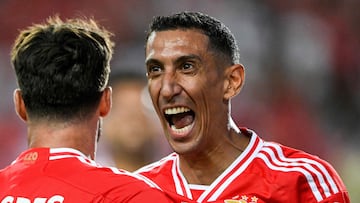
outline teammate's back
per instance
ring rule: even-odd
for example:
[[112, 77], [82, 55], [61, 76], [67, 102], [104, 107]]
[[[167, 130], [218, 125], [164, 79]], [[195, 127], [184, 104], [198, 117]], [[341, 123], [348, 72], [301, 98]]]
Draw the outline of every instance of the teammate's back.
[[161, 201], [167, 202], [162, 193], [151, 185], [147, 184], [138, 177], [127, 172], [113, 168], [99, 166], [93, 161], [84, 156], [81, 152], [68, 148], [57, 148], [53, 149], [45, 148], [38, 148], [34, 149], [30, 149], [22, 153], [11, 165], [0, 171], [0, 203], [19, 203], [32, 202], [36, 203], [55, 202], [59, 203], [64, 202], [147, 202]]

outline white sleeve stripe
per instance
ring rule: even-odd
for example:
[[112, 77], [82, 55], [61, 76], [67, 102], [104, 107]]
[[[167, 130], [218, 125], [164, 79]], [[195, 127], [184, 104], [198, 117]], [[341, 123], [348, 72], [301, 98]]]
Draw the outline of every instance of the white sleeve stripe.
[[329, 188], [323, 177], [323, 175], [312, 166], [308, 163], [290, 162], [288, 163], [284, 162], [280, 162], [276, 157], [274, 153], [270, 148], [265, 148], [264, 146], [263, 151], [265, 151], [270, 155], [271, 159], [275, 164], [275, 165], [282, 166], [296, 166], [303, 167], [309, 171], [310, 172], [314, 173], [318, 179], [320, 184], [322, 188], [325, 193], [325, 196], [328, 197], [331, 195], [329, 189]]
[[266, 143], [266, 146], [271, 146], [275, 148], [277, 153], [278, 153], [279, 157], [282, 161], [293, 162], [298, 162], [300, 161], [312, 164], [316, 166], [321, 170], [322, 174], [324, 174], [326, 179], [330, 185], [331, 188], [334, 194], [338, 193], [339, 191], [339, 190], [333, 179], [330, 175], [325, 167], [320, 163], [314, 160], [306, 158], [289, 158], [285, 157], [279, 145], [274, 144], [270, 143]]
[[284, 167], [280, 167], [272, 165], [272, 164], [267, 157], [267, 156], [259, 152], [258, 157], [261, 158], [264, 162], [269, 168], [274, 170], [286, 172], [295, 171], [303, 173], [306, 178], [308, 181], [310, 187], [317, 201], [319, 202], [324, 199], [323, 198], [318, 189], [311, 174], [302, 168], [298, 167], [288, 168]]

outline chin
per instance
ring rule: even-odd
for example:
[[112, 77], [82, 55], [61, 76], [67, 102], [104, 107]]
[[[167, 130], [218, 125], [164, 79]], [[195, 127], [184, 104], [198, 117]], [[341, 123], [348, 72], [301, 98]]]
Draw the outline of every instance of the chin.
[[195, 154], [196, 151], [198, 151], [198, 148], [196, 144], [192, 142], [182, 142], [171, 140], [170, 143], [171, 148], [177, 153], [180, 155], [188, 155]]

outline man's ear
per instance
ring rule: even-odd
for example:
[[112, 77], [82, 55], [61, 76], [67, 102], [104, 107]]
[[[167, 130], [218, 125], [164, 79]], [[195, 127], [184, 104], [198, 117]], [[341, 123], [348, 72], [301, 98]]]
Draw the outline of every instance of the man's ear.
[[14, 94], [13, 96], [14, 100], [15, 109], [17, 114], [22, 120], [26, 122], [27, 120], [27, 114], [26, 109], [23, 98], [22, 97], [21, 90], [19, 89], [15, 89]]
[[100, 102], [99, 107], [100, 116], [103, 117], [104, 117], [109, 113], [112, 106], [112, 88], [107, 86], [103, 92]]
[[245, 72], [244, 68], [242, 64], [235, 64], [225, 70], [225, 77], [226, 77], [224, 85], [224, 99], [228, 100], [237, 95], [240, 91], [245, 81]]

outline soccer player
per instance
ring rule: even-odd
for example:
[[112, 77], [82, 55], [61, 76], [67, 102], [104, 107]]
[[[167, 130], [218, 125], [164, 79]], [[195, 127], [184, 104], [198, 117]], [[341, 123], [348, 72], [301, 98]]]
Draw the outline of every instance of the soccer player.
[[17, 114], [26, 122], [28, 131], [27, 137], [29, 149], [20, 154], [11, 165], [0, 171], [0, 203], [26, 203], [107, 202], [169, 202], [165, 194], [152, 183], [126, 171], [113, 168], [102, 167], [94, 162], [95, 157], [96, 143], [101, 134], [101, 119], [108, 114], [111, 107], [111, 88], [107, 86], [110, 69], [109, 65], [113, 50], [113, 43], [110, 39], [111, 33], [99, 25], [92, 19], [83, 18], [63, 20], [56, 16], [49, 18], [44, 24], [35, 24], [22, 31], [16, 40], [11, 53], [11, 61], [15, 70], [19, 87], [14, 93], [14, 101]]
[[272, 202], [310, 203], [315, 202], [349, 202], [349, 197], [343, 182], [330, 164], [313, 155], [272, 142], [261, 139], [253, 130], [238, 127], [233, 121], [230, 114], [230, 100], [239, 93], [244, 83], [245, 75], [244, 69], [239, 60], [239, 54], [237, 45], [233, 35], [225, 25], [212, 17], [198, 12], [181, 12], [173, 15], [155, 17], [149, 27], [146, 43], [146, 66], [148, 79], [149, 91], [155, 108], [162, 124], [167, 140], [175, 152], [159, 161], [144, 167], [136, 171], [154, 181], [167, 193], [174, 196], [182, 196], [197, 202], [255, 202], [259, 203]]

